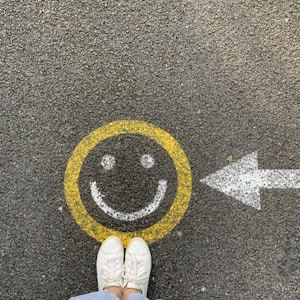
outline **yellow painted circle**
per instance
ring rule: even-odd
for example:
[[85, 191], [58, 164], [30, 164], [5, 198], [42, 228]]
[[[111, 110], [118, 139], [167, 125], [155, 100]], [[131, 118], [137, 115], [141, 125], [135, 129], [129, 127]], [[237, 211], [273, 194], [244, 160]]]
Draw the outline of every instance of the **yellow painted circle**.
[[[187, 157], [178, 142], [167, 132], [151, 124], [145, 122], [133, 120], [121, 120], [106, 124], [92, 132], [87, 136], [83, 138], [74, 150], [68, 162], [65, 173], [64, 188], [67, 203], [76, 222], [86, 233], [101, 243], [109, 236], [114, 235], [118, 236], [126, 247], [132, 237], [139, 236], [143, 238], [149, 244], [154, 242], [160, 239], [170, 232], [182, 218], [188, 206], [192, 190], [192, 176], [190, 166]], [[80, 172], [85, 159], [91, 150], [104, 140], [122, 134], [131, 134], [144, 136], [155, 141], [164, 149], [165, 149], [173, 161], [177, 174], [177, 180], [178, 184], [175, 198], [169, 210], [164, 217], [154, 224], [140, 231], [124, 232], [113, 230], [102, 225], [93, 219], [87, 211], [81, 198], [78, 183]]]

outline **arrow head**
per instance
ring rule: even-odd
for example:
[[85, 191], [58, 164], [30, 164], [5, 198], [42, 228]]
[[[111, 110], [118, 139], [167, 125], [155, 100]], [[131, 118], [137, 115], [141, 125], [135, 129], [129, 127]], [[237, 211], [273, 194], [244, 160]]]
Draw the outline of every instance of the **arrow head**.
[[199, 181], [230, 196], [245, 204], [253, 207], [259, 210], [261, 209], [259, 188], [261, 183], [260, 176], [258, 176], [258, 169], [257, 152], [253, 152], [239, 160], [208, 176]]

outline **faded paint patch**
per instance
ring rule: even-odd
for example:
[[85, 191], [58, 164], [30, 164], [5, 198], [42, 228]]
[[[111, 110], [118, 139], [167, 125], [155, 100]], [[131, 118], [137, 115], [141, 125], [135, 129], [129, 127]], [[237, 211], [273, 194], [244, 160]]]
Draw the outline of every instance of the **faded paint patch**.
[[279, 275], [284, 276], [288, 276], [300, 271], [300, 233], [296, 233], [289, 236], [288, 237], [284, 247], [284, 251], [282, 259], [280, 260], [278, 269]]

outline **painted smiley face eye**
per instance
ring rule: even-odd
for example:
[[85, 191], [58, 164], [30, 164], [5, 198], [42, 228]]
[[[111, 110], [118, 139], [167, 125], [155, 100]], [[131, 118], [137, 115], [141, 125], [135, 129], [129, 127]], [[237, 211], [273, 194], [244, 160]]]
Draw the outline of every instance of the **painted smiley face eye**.
[[102, 157], [101, 164], [104, 170], [108, 171], [109, 170], [113, 169], [116, 163], [116, 160], [114, 156], [112, 155], [105, 155]]
[[153, 167], [155, 163], [155, 159], [150, 154], [146, 154], [142, 156], [140, 160], [141, 164], [144, 168], [148, 169]]

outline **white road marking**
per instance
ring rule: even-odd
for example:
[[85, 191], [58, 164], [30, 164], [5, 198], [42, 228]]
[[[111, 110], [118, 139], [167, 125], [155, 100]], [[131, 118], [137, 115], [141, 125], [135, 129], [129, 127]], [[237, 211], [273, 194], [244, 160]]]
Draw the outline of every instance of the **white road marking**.
[[100, 191], [95, 181], [90, 183], [90, 187], [92, 196], [98, 207], [108, 215], [116, 219], [123, 221], [134, 221], [149, 215], [156, 210], [159, 206], [165, 195], [167, 188], [167, 180], [159, 180], [159, 183], [156, 195], [154, 197], [153, 201], [144, 208], [138, 211], [131, 213], [126, 213], [115, 210], [106, 204], [104, 200], [105, 196]]
[[107, 171], [113, 169], [116, 163], [116, 160], [114, 156], [110, 155], [104, 155], [102, 158], [101, 163], [102, 167]]
[[146, 154], [142, 156], [140, 161], [142, 166], [147, 169], [152, 168], [154, 165], [155, 161], [153, 157], [149, 154]]
[[258, 167], [257, 152], [254, 152], [208, 176], [200, 180], [200, 182], [204, 183], [211, 187], [231, 196], [245, 204], [253, 207], [259, 210], [261, 209], [260, 196], [259, 188], [270, 189], [276, 188], [283, 189], [292, 188], [296, 189], [300, 188], [300, 169], [288, 170], [259, 170]]

